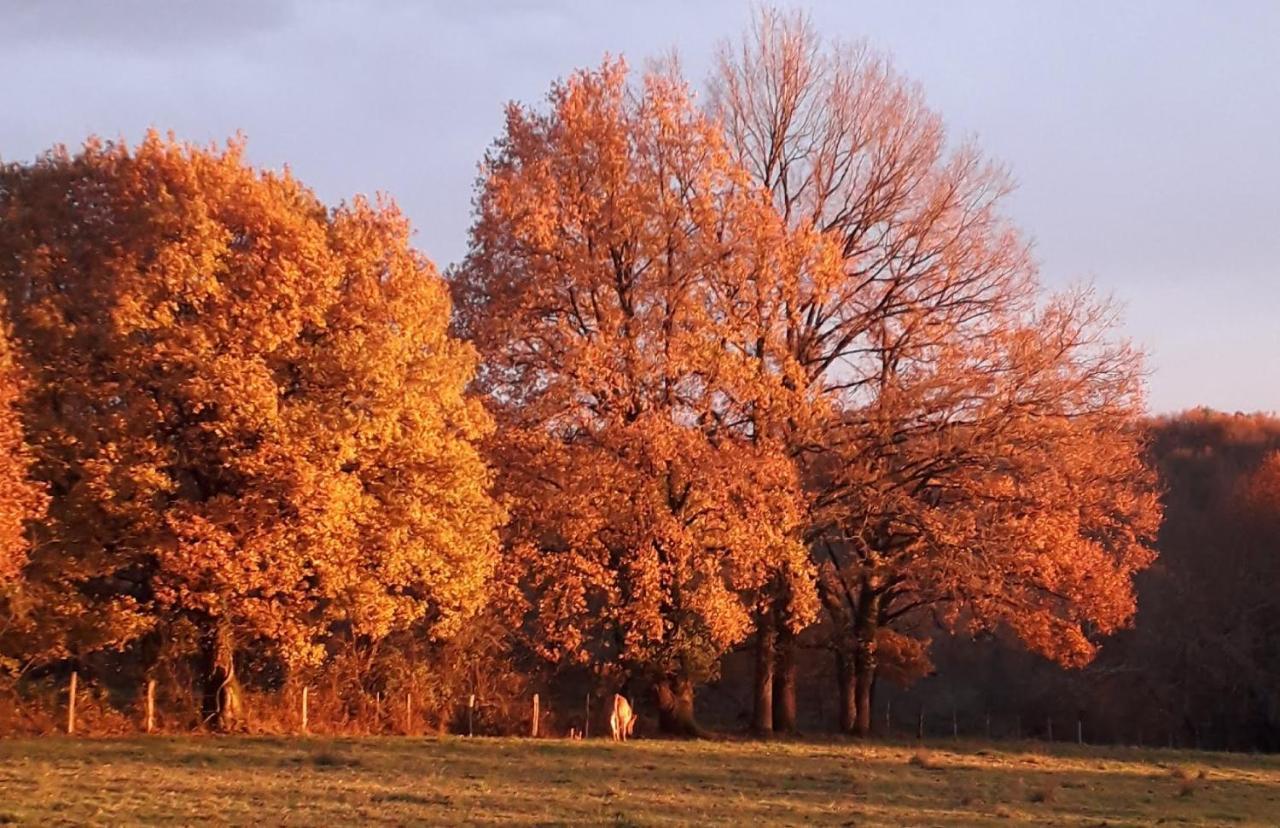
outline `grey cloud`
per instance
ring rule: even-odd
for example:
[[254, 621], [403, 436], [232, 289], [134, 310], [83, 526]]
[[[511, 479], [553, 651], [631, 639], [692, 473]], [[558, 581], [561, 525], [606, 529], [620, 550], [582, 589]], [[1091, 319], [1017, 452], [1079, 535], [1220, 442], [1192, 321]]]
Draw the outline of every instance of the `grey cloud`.
[[136, 54], [173, 53], [194, 49], [207, 49], [285, 28], [299, 11], [295, 0], [173, 0], [169, 2], [141, 0], [8, 0], [0, 4], [4, 25], [0, 26], [0, 44], [41, 49], [64, 45], [72, 48]]

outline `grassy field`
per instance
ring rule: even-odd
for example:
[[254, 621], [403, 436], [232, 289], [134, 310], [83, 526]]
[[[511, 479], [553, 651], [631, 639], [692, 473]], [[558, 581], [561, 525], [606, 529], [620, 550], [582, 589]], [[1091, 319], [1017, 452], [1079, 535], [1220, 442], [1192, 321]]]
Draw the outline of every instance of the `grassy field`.
[[108, 740], [0, 740], [0, 822], [42, 825], [168, 823], [340, 825], [382, 822], [397, 824], [468, 824], [481, 823], [663, 825], [685, 824], [1010, 825], [1280, 824], [1280, 758], [1156, 750], [1081, 748], [1063, 745], [950, 743], [919, 749], [913, 744], [680, 742], [640, 740], [627, 744], [501, 739], [310, 739], [158, 737]]

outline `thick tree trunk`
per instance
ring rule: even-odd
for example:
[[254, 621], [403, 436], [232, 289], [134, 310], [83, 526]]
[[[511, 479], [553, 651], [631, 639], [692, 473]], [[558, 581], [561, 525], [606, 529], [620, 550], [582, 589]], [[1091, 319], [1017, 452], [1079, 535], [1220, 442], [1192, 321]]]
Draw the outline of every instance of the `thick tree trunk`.
[[774, 725], [774, 695], [775, 679], [774, 674], [776, 633], [774, 615], [771, 611], [766, 610], [759, 613], [757, 617], [757, 634], [755, 672], [753, 689], [754, 699], [752, 730], [758, 735], [767, 736], [772, 733]]
[[842, 733], [852, 733], [856, 719], [856, 677], [852, 656], [844, 648], [836, 651], [836, 670], [839, 694], [839, 728]]
[[861, 738], [871, 736], [872, 720], [872, 692], [877, 664], [876, 655], [876, 639], [879, 617], [879, 596], [865, 585], [859, 598], [854, 628], [855, 651], [854, 656], [856, 718], [854, 722], [854, 733]]
[[874, 640], [867, 642], [859, 641], [854, 660], [855, 683], [855, 703], [856, 713], [853, 732], [860, 737], [870, 736], [872, 727], [872, 690], [875, 677], [876, 661]]
[[243, 729], [245, 725], [241, 687], [235, 672], [234, 655], [234, 640], [229, 625], [224, 622], [218, 622], [216, 628], [206, 635], [203, 654], [204, 668], [204, 679], [202, 709], [204, 721], [215, 730], [226, 732]]
[[794, 733], [796, 729], [796, 683], [797, 673], [795, 657], [795, 634], [786, 626], [785, 619], [778, 622], [775, 650], [776, 660], [773, 675], [773, 730], [779, 733]]
[[683, 677], [668, 677], [657, 682], [654, 687], [659, 716], [659, 729], [665, 734], [699, 739], [704, 733], [697, 724], [694, 714], [694, 687], [692, 681]]

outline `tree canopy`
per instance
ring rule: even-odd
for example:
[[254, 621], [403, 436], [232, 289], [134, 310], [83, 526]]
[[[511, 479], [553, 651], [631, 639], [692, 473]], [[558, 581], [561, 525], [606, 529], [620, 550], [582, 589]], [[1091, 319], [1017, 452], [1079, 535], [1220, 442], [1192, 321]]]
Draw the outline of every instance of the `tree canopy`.
[[[197, 665], [203, 720], [230, 728], [241, 716], [238, 663], [277, 684], [348, 664], [358, 694], [413, 690], [433, 652], [471, 672], [437, 695], [443, 710], [464, 686], [519, 687], [576, 673], [600, 693], [652, 691], [663, 729], [696, 735], [695, 694], [739, 648], [755, 647], [755, 730], [795, 729], [798, 637], [834, 652], [841, 729], [868, 734], [876, 681], [912, 681], [928, 670], [931, 633], [999, 633], [1062, 665], [1080, 667], [1135, 616], [1135, 577], [1151, 565], [1163, 506], [1146, 456], [1142, 352], [1117, 334], [1115, 306], [1085, 286], [1051, 290], [1041, 280], [1027, 239], [1005, 213], [1010, 177], [971, 141], [954, 141], [915, 85], [869, 47], [825, 39], [803, 15], [762, 9], [740, 41], [724, 44], [700, 102], [673, 58], [634, 74], [621, 59], [570, 74], [538, 106], [513, 103], [480, 171], [467, 254], [445, 280], [410, 242], [410, 226], [390, 200], [357, 198], [330, 208], [290, 173], [253, 169], [240, 141], [202, 148], [151, 133], [137, 146], [96, 140], [0, 168], [0, 449], [7, 467], [0, 493], [0, 577], [14, 576], [0, 606], [0, 667], [72, 671], [111, 651], [149, 677], [159, 664]], [[1280, 489], [1280, 462], [1266, 460], [1238, 491], [1240, 524], [1266, 536]], [[368, 681], [376, 661], [397, 675]]]
[[612, 62], [553, 87], [545, 113], [512, 106], [503, 136], [487, 159], [469, 256], [455, 277], [461, 328], [472, 335], [483, 357], [482, 387], [500, 423], [497, 452], [502, 490], [514, 501], [509, 538], [531, 601], [530, 618], [541, 646], [551, 657], [589, 658], [654, 677], [661, 692], [683, 698], [683, 727], [690, 728], [691, 681], [709, 676], [720, 654], [749, 635], [755, 596], [778, 571], [802, 583], [812, 579], [800, 535], [805, 503], [797, 475], [772, 424], [802, 414], [808, 401], [785, 381], [792, 366], [774, 364], [778, 331], [755, 313], [775, 290], [774, 277], [809, 253], [793, 246], [767, 206], [743, 187], [715, 125], [694, 107], [682, 82], [670, 73], [651, 72], [633, 89], [623, 63]]
[[471, 347], [448, 336], [449, 297], [430, 263], [408, 246], [408, 226], [390, 203], [354, 202], [330, 211], [290, 175], [258, 172], [246, 165], [238, 142], [218, 152], [150, 135], [137, 147], [91, 141], [76, 155], [59, 150], [0, 173], [0, 266], [14, 327], [32, 366], [34, 387], [23, 414], [36, 454], [35, 475], [52, 493], [49, 536], [33, 550], [29, 571], [34, 588], [45, 594], [39, 624], [50, 655], [84, 653], [184, 623], [193, 628], [227, 683], [237, 640], [251, 639], [291, 664], [315, 663], [335, 630], [376, 637], [425, 617], [441, 635], [455, 629], [485, 601], [501, 513], [487, 493], [489, 474], [474, 444], [492, 429], [480, 404], [462, 395], [476, 362]]
[[739, 45], [725, 44], [712, 83], [712, 102], [737, 160], [794, 233], [820, 232], [838, 252], [839, 266], [804, 275], [787, 307], [785, 341], [808, 386], [837, 412], [816, 447], [796, 445], [815, 504], [807, 534], [822, 568], [821, 595], [838, 632], [843, 724], [867, 733], [879, 629], [888, 624], [908, 625], [921, 610], [939, 610], [946, 621], [976, 630], [1003, 623], [1045, 655], [1078, 665], [1095, 651], [1085, 630], [1106, 633], [1129, 621], [1134, 611], [1132, 576], [1148, 564], [1160, 510], [1133, 420], [1143, 413], [1141, 354], [1111, 334], [1115, 312], [1084, 289], [1053, 295], [1041, 288], [1025, 242], [1000, 210], [1009, 180], [972, 145], [949, 146], [941, 120], [887, 59], [862, 46], [826, 42], [804, 16], [763, 9]]

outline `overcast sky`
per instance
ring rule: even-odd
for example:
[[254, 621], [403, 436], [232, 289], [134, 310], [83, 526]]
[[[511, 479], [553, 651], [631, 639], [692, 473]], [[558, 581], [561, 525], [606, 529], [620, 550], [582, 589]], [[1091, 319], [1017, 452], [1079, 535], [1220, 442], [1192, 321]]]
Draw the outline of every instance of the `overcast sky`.
[[[1203, 404], [1226, 410], [1280, 410], [1280, 2], [976, 2], [815, 2], [798, 4], [832, 37], [863, 38], [895, 55], [900, 70], [920, 81], [954, 136], [971, 136], [1011, 168], [1020, 186], [1008, 210], [1032, 238], [1047, 282], [1090, 280], [1125, 303], [1125, 332], [1151, 354], [1150, 407], [1159, 413]], [[747, 2], [629, 2], [525, 0], [474, 2], [223, 0], [219, 2], [0, 0], [0, 159], [25, 161], [56, 142], [77, 145], [90, 133], [136, 141], [149, 125], [204, 143], [244, 131], [253, 163], [274, 167], [287, 163], [328, 202], [381, 190], [394, 196], [414, 222], [417, 243], [443, 268], [463, 254], [477, 161], [499, 131], [504, 101], [540, 101], [552, 81], [611, 52], [633, 62], [676, 49], [690, 78], [701, 84], [718, 41], [743, 29], [753, 8]]]

